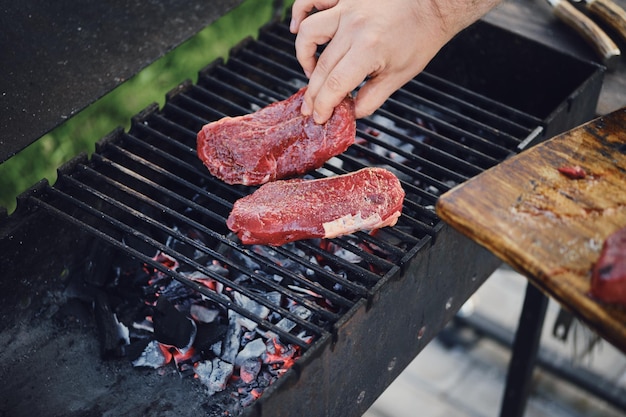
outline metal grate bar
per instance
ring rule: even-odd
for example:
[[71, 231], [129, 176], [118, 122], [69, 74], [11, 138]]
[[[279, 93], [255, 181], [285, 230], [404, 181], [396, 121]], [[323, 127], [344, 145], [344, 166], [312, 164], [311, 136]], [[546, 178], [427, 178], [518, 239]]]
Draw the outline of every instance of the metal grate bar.
[[[46, 202], [37, 198], [31, 197], [30, 201], [58, 217], [91, 233], [114, 246], [125, 251], [134, 257], [177, 280], [186, 286], [198, 292], [212, 301], [238, 313], [256, 323], [263, 329], [273, 332], [293, 344], [297, 345], [306, 350], [310, 345], [299, 338], [282, 330], [266, 320], [259, 317], [248, 310], [218, 295], [206, 287], [166, 267], [152, 258], [106, 234], [102, 233], [96, 228], [81, 221]], [[96, 210], [83, 202], [68, 195], [55, 188], [49, 188], [49, 192], [55, 196], [67, 201], [81, 209], [100, 217], [104, 220], [121, 228], [127, 233], [145, 241], [165, 253], [172, 252], [169, 248], [127, 226], [118, 220]], [[208, 274], [212, 272], [201, 265], [189, 260], [198, 270]]]
[[426, 71], [417, 75], [416, 80], [423, 81], [435, 88], [465, 102], [472, 103], [474, 108], [479, 108], [488, 115], [493, 114], [500, 115], [500, 118], [506, 118], [530, 129], [537, 126], [542, 125], [542, 121], [538, 118], [530, 114], [521, 111], [507, 105], [499, 101], [491, 99], [485, 96], [444, 79]]
[[[421, 167], [424, 171], [417, 171], [413, 170], [413, 175], [417, 176], [422, 179], [427, 181], [433, 176], [423, 172], [432, 172], [438, 174], [444, 178], [453, 180], [457, 182], [462, 182], [468, 179], [468, 177], [449, 168], [433, 162], [417, 154], [405, 150], [402, 146], [404, 143], [397, 137], [391, 136], [399, 142], [400, 146], [391, 145], [388, 140], [381, 140], [365, 129], [360, 128], [357, 132], [359, 137], [366, 139], [368, 143], [387, 149], [395, 154], [400, 156], [406, 160], [405, 165], [413, 165]], [[436, 180], [437, 183], [442, 180]], [[391, 132], [391, 130], [386, 131]]]
[[[376, 160], [377, 165], [387, 165], [412, 176], [413, 177], [427, 184], [430, 184], [441, 189], [445, 188], [445, 184], [438, 179], [428, 175], [428, 174], [421, 171], [417, 171], [413, 168], [404, 164], [397, 162], [392, 159], [381, 156], [375, 151], [365, 146], [357, 144], [352, 145], [354, 149], [364, 155]], [[412, 156], [405, 153], [409, 158]], [[397, 153], [402, 154], [401, 150]]]
[[[86, 191], [102, 201], [132, 215], [137, 221], [147, 223], [152, 227], [166, 233], [177, 240], [185, 243], [221, 262], [228, 263], [227, 259], [222, 255], [201, 244], [176, 230], [146, 215], [142, 212], [116, 200], [96, 189], [69, 176], [62, 177], [63, 184], [70, 184], [82, 191]], [[275, 305], [264, 298], [260, 298], [246, 288], [208, 269], [197, 269], [211, 278], [239, 292], [305, 327], [310, 327], [317, 334], [321, 334], [322, 330], [312, 323], [301, 319], [279, 306]], [[229, 267], [247, 275], [275, 291], [279, 292], [289, 298], [294, 300], [327, 319], [336, 320], [338, 316], [309, 302], [290, 291], [251, 271], [246, 270], [240, 266], [231, 262]], [[97, 177], [95, 181], [103, 181], [141, 200], [141, 202], [157, 208], [175, 217], [175, 212], [167, 207], [149, 198], [122, 184], [103, 175], [87, 166], [83, 166], [84, 170]], [[168, 254], [178, 260], [185, 260], [187, 264], [196, 267], [200, 264], [184, 255], [179, 251], [170, 249]], [[196, 227], [202, 227], [197, 222], [191, 222]], [[352, 303], [346, 303], [348, 307]]]
[[[476, 121], [469, 121], [467, 118], [452, 120], [437, 111], [436, 115], [433, 114], [434, 109], [430, 106], [427, 111], [420, 110], [420, 102], [407, 104], [391, 98], [389, 98], [385, 107], [395, 113], [406, 114], [408, 119], [413, 120], [419, 120], [428, 125], [432, 125], [435, 132], [440, 133], [445, 133], [447, 137], [461, 139], [466, 142], [461, 145], [469, 144], [473, 150], [479, 149], [480, 151], [496, 157], [509, 154], [509, 150], [505, 147], [488, 139], [493, 137], [494, 130], [485, 127]], [[498, 140], [504, 140], [509, 136], [501, 132], [497, 136]], [[520, 141], [516, 141], [513, 145], [517, 145]]]
[[[290, 84], [284, 80], [300, 80], [303, 84], [305, 81], [304, 75], [297, 71], [285, 68], [274, 63], [270, 60], [260, 55], [256, 55], [249, 51], [243, 51], [242, 57], [231, 57], [228, 62], [228, 68], [235, 72], [244, 70], [252, 75], [263, 78], [267, 85], [274, 85], [278, 88], [285, 87], [293, 91], [295, 83]], [[265, 64], [265, 68], [249, 64], [248, 61], [257, 62], [254, 64]], [[285, 77], [281, 78], [273, 74], [281, 74], [286, 72]], [[286, 98], [289, 93], [285, 93], [281, 98]]]
[[[418, 152], [416, 154], [421, 166], [431, 167], [438, 166], [445, 169], [442, 163], [445, 162], [447, 166], [455, 167], [459, 173], [458, 175], [463, 175], [459, 172], [467, 173], [466, 176], [472, 176], [482, 172], [482, 168], [467, 161], [438, 148], [425, 143], [419, 138], [404, 133], [396, 127], [396, 130], [374, 121], [368, 120], [367, 124], [375, 129], [398, 139], [405, 143], [413, 145]], [[426, 155], [436, 157], [437, 163], [429, 159], [421, 155]], [[422, 131], [424, 137], [429, 136], [430, 131]], [[396, 118], [391, 114], [379, 110], [378, 112]], [[423, 160], [429, 161], [422, 165]]]
[[[157, 147], [151, 146], [129, 136], [126, 140], [136, 141], [136, 145], [146, 147], [145, 152], [138, 152], [143, 155], [161, 155], [165, 158], [171, 161], [172, 164], [176, 164], [176, 157], [166, 154]], [[394, 265], [382, 259], [375, 257], [366, 252], [361, 251], [356, 247], [352, 246], [353, 250], [359, 251], [358, 255], [364, 258], [369, 262], [377, 266], [386, 270], [391, 269]], [[394, 248], [382, 242], [375, 243], [392, 253], [394, 252]], [[354, 269], [354, 266], [347, 264], [339, 258], [336, 258], [336, 262], [349, 269]], [[199, 175], [207, 178], [211, 178], [205, 170], [200, 170]], [[143, 130], [147, 130], [151, 128], [144, 123], [142, 123], [137, 126]], [[189, 164], [182, 165], [194, 173], [198, 171]], [[361, 271], [354, 271], [360, 273], [358, 274], [367, 278], [368, 274]], [[377, 280], [381, 277], [372, 275], [369, 280]], [[167, 136], [159, 135], [165, 140], [167, 140]], [[230, 190], [234, 187], [224, 187]], [[200, 192], [201, 188], [197, 188], [196, 191]], [[172, 180], [178, 180], [175, 176]], [[243, 195], [243, 193], [239, 193], [239, 197]], [[189, 147], [184, 149], [190, 151]], [[217, 184], [222, 185], [221, 183], [216, 181]]]
[[428, 129], [414, 122], [399, 116], [384, 109], [379, 109], [379, 113], [393, 121], [399, 126], [409, 128], [421, 133], [433, 141], [433, 144], [426, 144], [423, 142], [413, 141], [416, 145], [421, 147], [428, 151], [433, 151], [436, 149], [447, 159], [453, 160], [455, 165], [458, 163], [463, 166], [470, 165], [462, 159], [436, 146], [446, 145], [447, 148], [454, 150], [462, 154], [465, 158], [469, 158], [473, 161], [472, 165], [476, 165], [482, 168], [490, 167], [498, 163], [498, 160], [492, 157], [463, 144], [456, 142], [450, 138], [436, 132]]
[[[192, 201], [178, 196], [154, 182], [140, 176], [132, 170], [124, 167], [110, 160], [104, 160], [104, 157], [96, 156], [115, 168], [148, 184], [157, 189], [161, 189], [163, 194], [167, 194], [167, 197], [182, 199], [184, 206], [192, 207], [193, 209], [218, 220], [220, 224], [225, 223], [225, 218], [220, 216], [215, 213]], [[282, 274], [287, 276], [319, 293], [332, 301], [338, 305], [350, 305], [350, 302], [316, 283], [305, 280], [301, 277], [292, 273], [287, 270], [279, 268], [270, 260], [266, 259], [258, 259], [258, 261], [263, 263], [267, 267], [273, 269]], [[169, 172], [163, 170], [141, 157], [130, 153], [126, 150], [118, 147], [112, 147], [112, 149], [137, 162], [167, 176], [172, 176]], [[181, 179], [172, 178], [182, 185], [193, 189], [201, 194], [205, 193], [202, 188], [189, 183]], [[324, 271], [329, 279], [335, 278], [335, 280], [348, 287], [354, 290], [359, 290], [358, 286], [340, 279]], [[224, 243], [227, 239], [217, 232], [209, 231], [212, 238], [218, 239]], [[196, 228], [201, 225], [195, 224]], [[361, 289], [361, 293], [365, 292]]]
[[417, 77], [408, 83], [403, 89], [399, 90], [393, 97], [399, 100], [415, 101], [419, 100], [425, 103], [429, 107], [435, 109], [442, 114], [455, 118], [455, 120], [467, 120], [467, 123], [475, 123], [492, 136], [501, 137], [509, 146], [520, 143], [520, 138], [527, 136], [532, 130], [532, 125], [526, 126], [505, 118], [500, 115], [481, 109], [473, 103], [468, 101], [462, 100], [456, 96], [446, 93], [423, 82]]
[[[156, 147], [151, 146], [131, 137], [127, 138], [135, 141], [138, 146], [146, 147], [145, 152], [141, 151], [137, 152], [141, 155], [155, 155], [160, 154], [167, 158], [171, 158], [173, 159], [172, 163], [175, 163], [175, 157], [168, 155], [164, 153]], [[147, 166], [151, 166], [149, 162], [144, 160], [143, 158], [135, 154], [133, 157], [134, 158], [141, 162], [141, 164]], [[391, 265], [383, 260], [379, 259], [375, 261], [380, 265], [378, 266], [383, 266], [389, 269]], [[191, 171], [196, 172], [196, 169], [188, 164], [183, 164]], [[199, 186], [195, 186], [194, 190], [200, 193], [203, 189], [203, 188]], [[187, 182], [180, 181], [181, 186], [188, 186]], [[224, 205], [231, 209], [232, 203], [224, 203]], [[173, 177], [170, 179], [177, 181], [180, 179], [177, 177]], [[163, 170], [162, 172], [167, 176], [167, 171]], [[208, 178], [211, 178], [207, 174], [203, 174]], [[124, 151], [121, 149], [116, 149], [120, 152]], [[212, 185], [214, 182], [220, 184], [216, 181], [212, 181]], [[234, 187], [229, 187], [227, 188], [231, 189]]]

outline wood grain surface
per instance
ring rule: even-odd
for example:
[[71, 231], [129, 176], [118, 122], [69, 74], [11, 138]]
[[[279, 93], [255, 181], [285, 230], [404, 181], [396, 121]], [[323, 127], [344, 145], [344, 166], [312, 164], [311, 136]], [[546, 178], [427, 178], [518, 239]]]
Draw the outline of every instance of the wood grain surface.
[[[437, 213], [445, 221], [486, 248], [526, 276], [536, 285], [578, 316], [600, 335], [626, 353], [626, 307], [605, 304], [589, 296], [591, 270], [599, 256], [602, 245], [607, 236], [626, 225], [626, 107], [564, 133], [515, 156], [443, 194], [437, 203]], [[587, 175], [581, 179], [573, 179], [559, 172], [560, 167], [581, 166]]]

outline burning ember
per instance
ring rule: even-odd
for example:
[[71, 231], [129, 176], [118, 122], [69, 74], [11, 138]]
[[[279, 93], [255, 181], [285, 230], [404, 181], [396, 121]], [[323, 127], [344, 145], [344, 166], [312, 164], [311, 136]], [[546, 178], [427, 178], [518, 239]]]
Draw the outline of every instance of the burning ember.
[[[393, 230], [380, 230], [368, 237], [364, 233], [332, 240], [314, 240], [290, 243], [279, 248], [256, 245], [241, 247], [205, 227], [206, 218], [196, 218], [198, 208], [216, 203], [197, 193], [185, 212], [159, 223], [158, 228], [168, 236], [164, 243], [151, 236], [146, 238], [155, 254], [141, 257], [142, 261], [125, 259], [113, 268], [114, 272], [98, 291], [95, 306], [102, 356], [107, 359], [127, 359], [137, 368], [152, 368], [161, 374], [171, 371], [195, 380], [205, 388], [208, 396], [223, 405], [223, 413], [233, 414], [262, 396], [265, 389], [286, 373], [319, 336], [330, 331], [339, 317], [367, 294], [369, 285], [373, 285], [393, 267], [404, 253], [395, 246], [411, 245], [415, 238], [411, 225], [397, 225]], [[368, 149], [365, 142], [351, 151], [353, 158], [372, 164], [371, 156], [388, 151], [381, 145]], [[392, 161], [403, 163], [412, 154], [414, 143], [386, 156]], [[380, 130], [369, 127], [365, 134], [387, 142], [383, 118], [378, 118]], [[407, 209], [406, 215], [425, 216]], [[427, 213], [426, 225], [435, 217]]]
[[[171, 365], [183, 376], [192, 376], [205, 386], [209, 395], [224, 391], [228, 384], [232, 384], [236, 395], [244, 406], [261, 396], [264, 389], [290, 368], [301, 353], [300, 346], [282, 343], [277, 335], [260, 327], [258, 322], [224, 306], [233, 303], [252, 313], [255, 317], [275, 323], [277, 327], [289, 331], [298, 325], [287, 318], [280, 318], [267, 307], [237, 291], [198, 271], [180, 272], [185, 277], [206, 287], [224, 300], [223, 305], [218, 304], [158, 269], [145, 264], [135, 270], [118, 270], [111, 293], [107, 295], [109, 308], [100, 309], [100, 333], [109, 335], [103, 338], [105, 357], [128, 357], [134, 366], [160, 369]], [[281, 293], [271, 291], [258, 294], [278, 306], [288, 303], [288, 309], [304, 319], [312, 314], [307, 308], [285, 299]], [[179, 261], [160, 251], [152, 260], [175, 272], [180, 268]], [[218, 274], [229, 275], [225, 267], [214, 261], [208, 266]], [[314, 335], [303, 332], [297, 336], [306, 344], [312, 342]]]
[[[96, 314], [103, 358], [126, 358], [136, 367], [153, 368], [162, 373], [170, 369], [185, 377], [194, 378], [205, 387], [208, 396], [229, 396], [231, 403], [236, 403], [232, 410], [247, 406], [262, 395], [265, 389], [287, 371], [337, 314], [349, 306], [351, 293], [335, 281], [328, 290], [323, 286], [305, 285], [306, 281], [318, 283], [312, 265], [324, 272], [345, 278], [346, 273], [323, 263], [318, 251], [331, 252], [348, 264], [363, 264], [363, 259], [345, 248], [327, 241], [320, 241], [315, 251], [307, 253], [293, 245], [287, 249], [303, 258], [303, 263], [288, 257], [275, 248], [252, 245], [245, 253], [223, 244], [217, 257], [210, 257], [178, 239], [170, 238], [164, 248], [186, 260], [177, 259], [163, 251], [156, 253], [151, 262], [134, 262], [114, 267], [115, 272], [96, 300]], [[277, 265], [290, 271], [287, 278], [257, 263], [252, 253], [270, 259]], [[199, 242], [203, 239], [197, 231], [184, 233], [187, 238]], [[380, 251], [361, 242], [357, 247], [365, 253]], [[191, 267], [196, 261], [202, 268]]]

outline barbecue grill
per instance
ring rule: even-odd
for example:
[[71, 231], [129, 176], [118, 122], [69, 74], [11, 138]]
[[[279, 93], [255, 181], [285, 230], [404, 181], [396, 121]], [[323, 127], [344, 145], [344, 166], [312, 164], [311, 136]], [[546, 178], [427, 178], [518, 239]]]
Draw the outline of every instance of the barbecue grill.
[[[197, 83], [185, 82], [170, 92], [162, 109], [154, 104], [134, 117], [129, 131], [118, 129], [101, 140], [91, 158], [81, 155], [60, 168], [57, 183], [52, 187], [44, 179], [18, 198], [17, 211], [0, 222], [0, 262], [4, 269], [0, 291], [2, 352], [0, 409], [7, 415], [140, 414], [185, 415], [361, 415], [405, 367], [441, 330], [500, 263], [494, 256], [441, 222], [433, 210], [439, 194], [532, 145], [593, 117], [603, 77], [602, 66], [561, 53], [484, 22], [477, 22], [449, 43], [424, 71], [391, 97], [374, 115], [358, 122], [356, 144], [308, 176], [320, 177], [350, 172], [366, 166], [383, 166], [396, 172], [407, 194], [402, 215], [396, 225], [372, 234], [363, 232], [326, 241], [302, 241], [276, 248], [244, 246], [229, 234], [224, 222], [235, 200], [253, 191], [250, 187], [230, 186], [210, 176], [195, 154], [196, 133], [202, 125], [225, 116], [246, 114], [295, 93], [306, 82], [294, 54], [294, 38], [283, 20], [264, 26], [257, 39], [247, 39], [233, 49], [227, 61], [218, 60], [200, 71]], [[156, 369], [132, 366], [114, 331], [121, 315], [118, 284], [126, 275], [144, 273], [157, 275], [228, 314], [238, 314], [264, 343], [272, 339], [299, 352], [294, 363], [252, 400], [233, 382], [211, 396], [189, 368], [167, 366]], [[239, 302], [206, 285], [198, 276], [253, 302]], [[285, 306], [285, 301], [305, 308], [306, 318]], [[232, 322], [227, 322], [219, 341], [232, 331]], [[279, 325], [287, 319], [294, 327]], [[566, 75], [556, 70], [566, 65]], [[267, 294], [278, 294], [279, 302]]]

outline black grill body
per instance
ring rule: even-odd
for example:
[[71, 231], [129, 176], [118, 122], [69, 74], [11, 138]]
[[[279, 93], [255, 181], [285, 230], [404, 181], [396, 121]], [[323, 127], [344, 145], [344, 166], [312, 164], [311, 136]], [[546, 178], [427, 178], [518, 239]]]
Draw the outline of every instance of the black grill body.
[[[294, 56], [293, 38], [283, 21], [264, 27], [257, 40], [247, 39], [234, 49], [227, 62], [218, 61], [201, 71], [197, 83], [184, 83], [170, 93], [162, 110], [154, 105], [136, 116], [128, 133], [118, 129], [100, 141], [94, 156], [80, 156], [59, 169], [59, 179], [53, 187], [42, 181], [19, 198], [17, 211], [0, 222], [0, 262], [4, 271], [0, 284], [1, 336], [8, 348], [0, 353], [2, 378], [0, 409], [11, 415], [66, 415], [107, 411], [113, 414], [224, 415], [218, 400], [208, 396], [192, 379], [132, 368], [126, 361], [101, 361], [91, 312], [84, 308], [93, 290], [120, 264], [140, 262], [158, 269], [211, 298], [215, 295], [152, 260], [158, 250], [170, 254], [190, 269], [206, 268], [187, 249], [220, 259], [258, 285], [298, 298], [289, 288], [274, 284], [253, 268], [222, 258], [224, 248], [251, 257], [262, 269], [297, 280], [301, 286], [323, 294], [337, 307], [332, 313], [307, 303], [320, 320], [299, 324], [314, 338], [310, 344], [234, 305], [225, 305], [277, 333], [284, 342], [300, 345], [303, 353], [294, 366], [250, 406], [230, 412], [248, 416], [326, 415], [359, 416], [443, 327], [500, 263], [493, 255], [442, 223], [433, 212], [438, 195], [530, 145], [592, 118], [602, 82], [602, 67], [567, 56], [479, 21], [452, 41], [421, 75], [394, 94], [374, 116], [357, 122], [357, 144], [310, 176], [319, 177], [349, 172], [370, 165], [385, 166], [397, 173], [408, 196], [398, 225], [371, 236], [364, 231], [332, 242], [364, 261], [353, 265], [309, 240], [276, 250], [280, 255], [315, 270], [312, 279], [296, 277], [265, 253], [259, 254], [230, 237], [224, 222], [234, 201], [253, 189], [229, 186], [211, 177], [195, 154], [195, 137], [202, 124], [224, 117], [244, 114], [291, 95], [306, 82]], [[313, 252], [331, 271], [305, 262], [297, 251]], [[203, 238], [195, 242], [179, 232], [181, 224], [198, 231]], [[224, 278], [225, 284], [247, 293], [246, 287]], [[173, 239], [184, 243], [183, 249], [167, 245]], [[362, 250], [362, 243], [382, 250], [373, 252]], [[287, 312], [276, 308], [277, 314], [297, 320]], [[557, 69], [568, 67], [566, 76]]]

